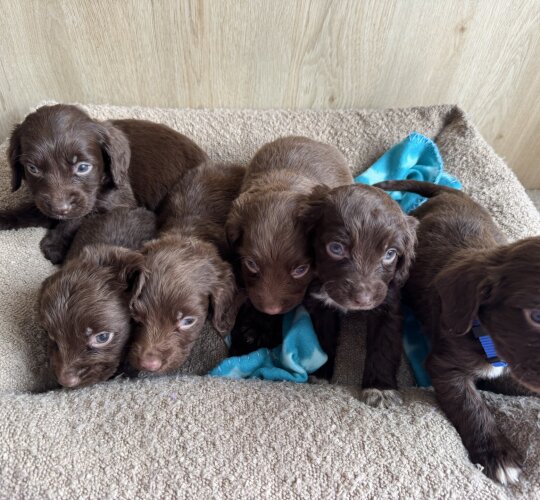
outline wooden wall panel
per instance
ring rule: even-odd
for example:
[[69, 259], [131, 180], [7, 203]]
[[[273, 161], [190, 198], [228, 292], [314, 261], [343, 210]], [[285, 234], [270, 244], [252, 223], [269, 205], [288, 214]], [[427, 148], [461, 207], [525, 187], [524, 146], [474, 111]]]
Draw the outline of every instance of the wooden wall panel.
[[277, 107], [313, 108], [382, 107], [458, 103], [470, 113], [484, 135], [528, 187], [540, 188], [540, 0], [185, 0], [0, 0], [0, 137], [5, 137], [13, 123], [31, 106], [44, 99], [147, 106], [260, 108]]

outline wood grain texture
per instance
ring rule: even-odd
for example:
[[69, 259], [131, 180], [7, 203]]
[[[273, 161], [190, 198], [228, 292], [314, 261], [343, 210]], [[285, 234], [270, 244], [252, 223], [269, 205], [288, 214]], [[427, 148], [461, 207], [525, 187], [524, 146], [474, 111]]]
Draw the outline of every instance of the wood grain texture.
[[295, 108], [398, 107], [458, 102], [470, 115], [497, 152], [504, 157], [526, 186], [540, 188], [540, 0], [365, 0], [41, 0], [0, 0], [0, 137], [5, 137], [30, 106], [49, 98], [62, 101], [174, 107]]

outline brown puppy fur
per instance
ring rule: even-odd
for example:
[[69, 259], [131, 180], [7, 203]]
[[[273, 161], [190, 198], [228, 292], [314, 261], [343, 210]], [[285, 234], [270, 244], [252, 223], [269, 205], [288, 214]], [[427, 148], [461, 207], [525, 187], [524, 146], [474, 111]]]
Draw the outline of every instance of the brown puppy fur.
[[285, 137], [264, 145], [255, 155], [248, 167], [241, 194], [235, 202], [227, 221], [227, 234], [230, 243], [241, 263], [241, 274], [250, 300], [257, 309], [268, 314], [279, 314], [287, 312], [302, 302], [306, 289], [312, 278], [311, 251], [308, 240], [308, 229], [302, 217], [314, 188], [319, 185], [326, 185], [331, 188], [352, 183], [352, 177], [344, 157], [335, 147], [302, 137]]
[[106, 380], [115, 374], [125, 353], [132, 327], [129, 305], [132, 294], [137, 292], [144, 282], [144, 258], [140, 253], [129, 249], [137, 249], [147, 240], [155, 236], [156, 230], [155, 215], [143, 208], [129, 210], [122, 208], [87, 218], [78, 232], [70, 249], [68, 259], [62, 269], [47, 279], [42, 285], [39, 302], [40, 319], [51, 340], [51, 365], [60, 384], [66, 387], [82, 387]]
[[[508, 244], [488, 212], [464, 193], [448, 188], [414, 181], [380, 183], [384, 189], [411, 191], [431, 198], [412, 214], [420, 220], [416, 261], [405, 289], [405, 297], [431, 336], [432, 350], [426, 366], [431, 376], [438, 400], [446, 414], [458, 430], [472, 462], [481, 464], [489, 477], [504, 484], [517, 481], [521, 468], [521, 456], [506, 437], [500, 432], [494, 419], [475, 387], [475, 380], [498, 377], [506, 372], [531, 391], [540, 392], [540, 241], [540, 237], [530, 238]], [[509, 364], [507, 368], [493, 367], [487, 360], [479, 341], [472, 335], [471, 328], [474, 318], [479, 319], [485, 332], [491, 336], [499, 356]]]
[[235, 165], [228, 166], [207, 162], [188, 172], [159, 209], [160, 238], [145, 245], [146, 266], [149, 272], [144, 288], [132, 303], [133, 316], [139, 324], [129, 356], [130, 362], [135, 369], [163, 373], [178, 369], [186, 360], [196, 339], [202, 330], [210, 308], [212, 309], [212, 324], [217, 331], [225, 336], [232, 327], [242, 299], [238, 293], [232, 268], [219, 254], [227, 251], [224, 224], [231, 205], [238, 194], [246, 169]]
[[236, 319], [235, 323], [231, 331], [231, 342], [229, 352], [230, 356], [241, 356], [249, 353], [264, 347], [272, 350], [283, 342], [283, 335], [282, 331], [283, 315], [269, 315], [261, 312], [253, 307], [253, 305], [247, 300], [239, 310]]
[[15, 127], [10, 139], [8, 157], [12, 171], [12, 190], [17, 191], [25, 180], [33, 197], [33, 203], [0, 213], [0, 229], [14, 229], [36, 225], [50, 228], [40, 245], [44, 255], [55, 264], [63, 261], [74, 234], [85, 216], [94, 211], [107, 211], [117, 207], [133, 207], [140, 204], [153, 211], [162, 200], [170, 187], [187, 170], [206, 160], [207, 156], [193, 141], [163, 125], [141, 120], [116, 120], [101, 122], [91, 119], [83, 110], [71, 105], [43, 106], [27, 116], [23, 122]]
[[[321, 325], [317, 330], [322, 345], [330, 359], [323, 375], [330, 377], [338, 333], [338, 318], [332, 319], [332, 310], [342, 313], [365, 311], [367, 330], [367, 352], [362, 384], [364, 401], [375, 406], [385, 406], [401, 401], [395, 390], [397, 386], [396, 376], [401, 356], [401, 334], [400, 291], [407, 279], [410, 266], [414, 257], [416, 219], [405, 215], [397, 203], [381, 189], [359, 184], [332, 189], [319, 189], [319, 199], [314, 198], [312, 210], [308, 214], [314, 227], [313, 240], [317, 278], [310, 288], [310, 297], [305, 303], [312, 314], [315, 326]], [[319, 301], [319, 307], [314, 309], [313, 298]]]

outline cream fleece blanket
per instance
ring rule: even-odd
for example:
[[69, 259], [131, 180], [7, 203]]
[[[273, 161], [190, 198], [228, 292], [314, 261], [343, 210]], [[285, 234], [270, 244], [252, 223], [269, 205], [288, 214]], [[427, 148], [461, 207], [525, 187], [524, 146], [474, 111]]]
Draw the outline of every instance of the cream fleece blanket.
[[[84, 390], [39, 392], [55, 386], [46, 365], [44, 333], [35, 324], [35, 297], [41, 282], [54, 268], [42, 258], [37, 247], [44, 230], [0, 231], [0, 478], [0, 498], [154, 498], [159, 497], [204, 498], [483, 498], [540, 497], [540, 398], [513, 398], [484, 394], [502, 429], [527, 455], [521, 483], [506, 489], [491, 482], [470, 462], [456, 432], [436, 406], [431, 392], [412, 388], [403, 389], [405, 406], [388, 410], [371, 409], [357, 400], [363, 353], [363, 324], [353, 316], [344, 324], [334, 384], [311, 385], [214, 379], [190, 374], [130, 381], [115, 380]], [[436, 139], [449, 171], [462, 181], [467, 191], [488, 208], [506, 234], [513, 239], [540, 233], [540, 216], [511, 171], [498, 158], [459, 109], [449, 106], [379, 111], [294, 111], [170, 110], [87, 105], [86, 109], [98, 119], [133, 117], [163, 122], [195, 139], [216, 160], [245, 162], [262, 143], [286, 134], [305, 135], [335, 144], [346, 156], [354, 173], [362, 171], [387, 149], [414, 130]], [[200, 374], [224, 355], [223, 346], [208, 328], [186, 370]], [[0, 196], [5, 206], [17, 198], [8, 194], [9, 179], [4, 144], [0, 149]], [[403, 387], [411, 384], [406, 366], [400, 376]]]

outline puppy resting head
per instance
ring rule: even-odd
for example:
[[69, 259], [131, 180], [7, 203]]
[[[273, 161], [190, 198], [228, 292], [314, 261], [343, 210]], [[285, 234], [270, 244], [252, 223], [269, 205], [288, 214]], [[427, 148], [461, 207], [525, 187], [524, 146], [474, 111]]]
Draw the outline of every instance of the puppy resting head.
[[107, 122], [97, 122], [77, 107], [69, 105], [43, 106], [27, 116], [23, 122], [15, 127], [10, 139], [8, 157], [12, 172], [12, 191], [18, 190], [24, 178], [39, 210], [49, 217], [60, 220], [78, 218], [86, 215], [93, 209], [99, 192], [102, 186], [117, 187], [128, 182], [127, 175], [130, 159], [130, 149], [127, 137], [118, 129]]
[[314, 228], [314, 239], [316, 271], [322, 286], [318, 297], [329, 305], [344, 311], [374, 309], [385, 300], [390, 282], [400, 287], [405, 283], [414, 254], [417, 220], [404, 214], [397, 203], [381, 189], [363, 185], [351, 185], [332, 189], [318, 188], [319, 193], [314, 193], [312, 207], [308, 215]]
[[468, 255], [460, 255], [438, 274], [434, 282], [441, 299], [441, 321], [443, 329], [449, 334], [462, 335], [471, 330], [473, 320], [477, 317], [493, 339], [499, 356], [508, 363], [511, 375], [519, 382], [532, 391], [540, 393], [540, 237], [533, 237], [491, 250], [481, 251]]
[[132, 292], [136, 293], [144, 281], [144, 258], [139, 253], [121, 248], [103, 245], [93, 245], [85, 248], [79, 258], [71, 260], [59, 271], [47, 279], [42, 286], [39, 303], [40, 322], [51, 340], [50, 358], [52, 367], [59, 383], [66, 387], [81, 387], [109, 379], [116, 371], [120, 363], [130, 336], [131, 326], [129, 303]]
[[220, 258], [216, 249], [213, 245], [198, 240], [171, 236], [164, 236], [145, 245], [146, 266], [149, 273], [141, 293], [132, 300], [131, 307], [133, 316], [138, 324], [129, 355], [130, 364], [138, 370], [162, 373], [178, 369], [187, 359], [195, 341], [202, 330], [210, 307], [212, 308], [212, 324], [220, 334], [227, 335], [233, 325], [238, 307], [235, 281], [231, 266]]
[[301, 303], [312, 277], [311, 262], [312, 258], [308, 240], [308, 229], [303, 220], [302, 215], [307, 206], [308, 196], [286, 192], [269, 192], [255, 195], [245, 194], [236, 200], [228, 219], [226, 228], [228, 239], [240, 259], [243, 281], [252, 304], [260, 311], [271, 315], [286, 313]]

